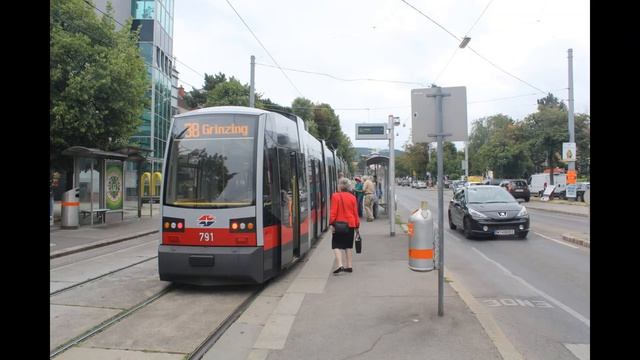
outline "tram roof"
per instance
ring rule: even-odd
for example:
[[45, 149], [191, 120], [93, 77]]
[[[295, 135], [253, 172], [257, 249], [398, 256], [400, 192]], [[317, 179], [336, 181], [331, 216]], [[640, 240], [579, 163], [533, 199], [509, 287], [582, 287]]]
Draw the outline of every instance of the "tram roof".
[[367, 166], [372, 165], [380, 164], [389, 166], [389, 158], [388, 156], [380, 155], [373, 155], [368, 158], [367, 157], [366, 164]]
[[255, 115], [259, 115], [270, 111], [264, 109], [254, 108], [239, 106], [217, 106], [215, 107], [210, 107], [198, 109], [186, 112], [181, 114], [175, 115], [175, 118], [186, 116], [195, 115], [220, 114], [229, 113], [240, 114]]

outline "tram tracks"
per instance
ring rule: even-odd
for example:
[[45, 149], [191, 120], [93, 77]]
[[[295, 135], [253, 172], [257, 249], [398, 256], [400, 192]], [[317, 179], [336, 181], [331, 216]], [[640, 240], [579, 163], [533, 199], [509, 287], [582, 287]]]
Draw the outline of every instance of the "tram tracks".
[[57, 347], [50, 353], [50, 358], [52, 358], [63, 352], [71, 347], [76, 345], [82, 342], [96, 334], [108, 328], [139, 310], [145, 307], [175, 289], [175, 285], [171, 284], [168, 286], [134, 306], [128, 309], [124, 310], [118, 314], [108, 319], [91, 329], [77, 336]]
[[61, 293], [78, 287], [83, 285], [103, 278], [132, 267], [146, 262], [157, 258], [159, 256], [153, 256], [137, 262], [128, 265], [108, 272], [100, 275], [74, 284], [67, 287], [56, 290], [50, 293], [50, 297]]

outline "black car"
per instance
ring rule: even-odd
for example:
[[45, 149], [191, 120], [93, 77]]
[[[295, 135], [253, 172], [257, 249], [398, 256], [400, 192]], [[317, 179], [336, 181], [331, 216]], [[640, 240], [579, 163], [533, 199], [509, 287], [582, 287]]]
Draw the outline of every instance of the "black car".
[[501, 187], [504, 187], [515, 199], [522, 198], [526, 202], [530, 202], [530, 191], [526, 180], [522, 179], [517, 179], [513, 180], [503, 180], [500, 184]]
[[522, 239], [526, 238], [529, 230], [530, 219], [526, 208], [518, 203], [514, 197], [502, 187], [489, 185], [478, 185], [470, 187], [465, 187], [456, 192], [449, 204], [448, 216], [449, 227], [454, 230], [460, 226], [464, 232], [466, 238], [471, 238], [475, 236], [493, 236], [514, 235]]

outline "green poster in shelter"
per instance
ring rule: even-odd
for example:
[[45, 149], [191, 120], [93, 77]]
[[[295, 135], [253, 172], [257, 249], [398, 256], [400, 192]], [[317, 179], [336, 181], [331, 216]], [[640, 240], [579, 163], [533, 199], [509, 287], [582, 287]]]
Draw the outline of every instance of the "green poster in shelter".
[[106, 169], [106, 207], [111, 210], [119, 210], [123, 208], [123, 166], [121, 162], [108, 162]]

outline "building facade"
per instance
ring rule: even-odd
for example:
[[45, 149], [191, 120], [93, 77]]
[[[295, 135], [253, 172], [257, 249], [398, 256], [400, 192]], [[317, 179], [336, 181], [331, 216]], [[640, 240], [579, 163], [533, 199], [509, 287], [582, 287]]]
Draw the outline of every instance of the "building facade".
[[[140, 180], [137, 175], [142, 172], [147, 172], [151, 174], [163, 172], [163, 158], [167, 143], [167, 139], [172, 115], [178, 112], [177, 103], [177, 89], [178, 73], [175, 67], [175, 60], [173, 53], [174, 0], [110, 0], [117, 29], [121, 28], [128, 19], [132, 18], [132, 29], [139, 29], [139, 48], [146, 64], [149, 82], [149, 87], [146, 95], [149, 99], [149, 105], [142, 114], [142, 123], [130, 140], [130, 144], [149, 150], [146, 162], [142, 164], [131, 162], [125, 163], [125, 180], [126, 200], [133, 201], [137, 199]], [[106, 11], [108, 0], [94, 0], [98, 15]], [[155, 192], [152, 192], [149, 185], [142, 184], [145, 193], [149, 195], [159, 195], [160, 184], [155, 184]]]

